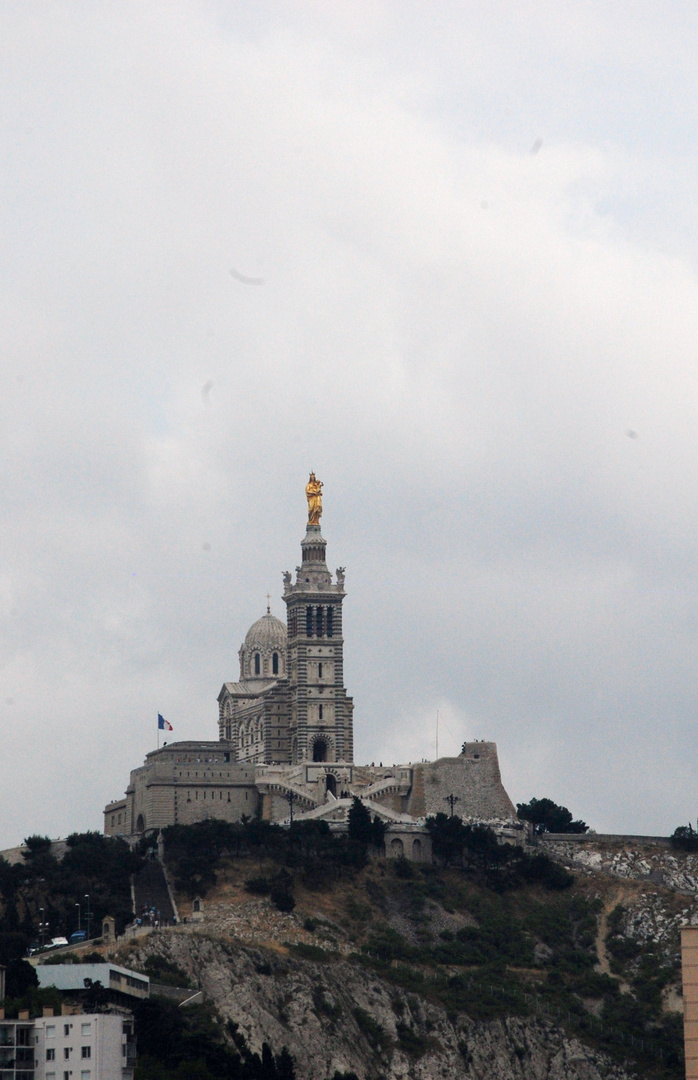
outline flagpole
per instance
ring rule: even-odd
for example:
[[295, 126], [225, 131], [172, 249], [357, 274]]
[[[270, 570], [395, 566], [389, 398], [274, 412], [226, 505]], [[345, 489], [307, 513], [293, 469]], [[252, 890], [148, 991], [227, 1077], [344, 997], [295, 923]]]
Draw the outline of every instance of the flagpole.
[[158, 713], [157, 726], [157, 749], [159, 749], [159, 733], [160, 729], [159, 722], [159, 715]]

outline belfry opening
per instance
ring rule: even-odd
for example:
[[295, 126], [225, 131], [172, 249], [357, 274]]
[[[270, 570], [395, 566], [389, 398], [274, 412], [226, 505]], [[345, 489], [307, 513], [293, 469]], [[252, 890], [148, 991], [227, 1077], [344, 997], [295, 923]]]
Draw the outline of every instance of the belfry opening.
[[315, 740], [313, 747], [313, 762], [318, 762], [320, 763], [328, 761], [328, 746], [325, 739], [320, 738]]

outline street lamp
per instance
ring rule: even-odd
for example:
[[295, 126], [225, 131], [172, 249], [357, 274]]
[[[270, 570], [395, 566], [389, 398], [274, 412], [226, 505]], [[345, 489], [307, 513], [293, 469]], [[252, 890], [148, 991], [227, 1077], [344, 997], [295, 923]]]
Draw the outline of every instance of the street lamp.
[[80, 903], [76, 903], [75, 906], [78, 910], [78, 932], [81, 928], [81, 908]]
[[40, 921], [39, 924], [40, 946], [42, 949], [44, 945], [44, 940], [45, 930], [47, 925], [44, 919], [44, 915], [45, 913], [44, 908], [39, 908]]
[[91, 927], [92, 914], [91, 910], [90, 901], [90, 895], [85, 893], [85, 898], [87, 902], [87, 910], [86, 914], [87, 928], [87, 938], [89, 939], [91, 935], [90, 933]]

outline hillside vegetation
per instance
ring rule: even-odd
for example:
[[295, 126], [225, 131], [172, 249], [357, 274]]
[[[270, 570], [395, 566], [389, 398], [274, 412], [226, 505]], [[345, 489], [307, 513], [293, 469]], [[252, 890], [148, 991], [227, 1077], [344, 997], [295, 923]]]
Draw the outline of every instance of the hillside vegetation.
[[[290, 831], [254, 820], [234, 825], [213, 821], [165, 830], [166, 860], [176, 888], [181, 925], [131, 942], [110, 955], [161, 983], [205, 990], [206, 1005], [181, 1010], [162, 997], [136, 1007], [140, 1061], [137, 1080], [351, 1080], [452, 1077], [510, 1080], [623, 1080], [630, 1075], [677, 1080], [683, 1075], [678, 927], [693, 902], [648, 878], [651, 857], [632, 854], [645, 879], [620, 878], [593, 870], [593, 843], [583, 846], [588, 865], [572, 871], [542, 852], [498, 844], [490, 831], [441, 815], [430, 824], [437, 867], [379, 858], [380, 827], [359, 809], [354, 812], [349, 835], [335, 837], [324, 823], [297, 824]], [[0, 946], [10, 963], [7, 1012], [54, 1003], [55, 991], [37, 991], [20, 956], [36, 935], [40, 907], [48, 911], [52, 933], [73, 929], [74, 905], [89, 892], [95, 917], [116, 913], [122, 925], [130, 916], [130, 875], [142, 865], [142, 854], [94, 833], [71, 836], [64, 859], [57, 861], [44, 838], [33, 838], [21, 865], [0, 864]], [[670, 853], [674, 876], [691, 876], [695, 854]], [[107, 949], [94, 943], [74, 953], [76, 960]]]
[[[594, 873], [573, 874], [545, 855], [498, 844], [488, 829], [464, 827], [456, 817], [433, 822], [435, 852], [444, 865], [432, 867], [370, 859], [370, 838], [333, 838], [325, 826], [295, 827], [293, 833], [257, 822], [234, 826], [213, 822], [167, 830], [168, 861], [179, 888], [182, 910], [191, 912], [190, 897], [207, 895], [204, 922], [196, 929], [230, 948], [235, 942], [268, 950], [277, 963], [279, 955], [320, 967], [342, 963], [406, 995], [439, 1008], [449, 1018], [487, 1023], [515, 1019], [534, 1023], [551, 1021], [619, 1063], [633, 1063], [643, 1076], [682, 1077], [682, 1017], [676, 1006], [680, 975], [677, 925], [686, 901], [660, 886], [622, 883]], [[416, 1060], [429, 1054], [433, 1041], [428, 1030], [397, 1019], [392, 1036], [375, 1028], [372, 1011], [357, 1005], [349, 1015], [375, 1050], [377, 1070], [390, 1045]], [[634, 916], [639, 898], [651, 896], [661, 907], [671, 930], [659, 941], [639, 931]], [[332, 1020], [336, 1005], [319, 995], [314, 1005], [317, 1016]], [[257, 964], [275, 970], [271, 959]]]

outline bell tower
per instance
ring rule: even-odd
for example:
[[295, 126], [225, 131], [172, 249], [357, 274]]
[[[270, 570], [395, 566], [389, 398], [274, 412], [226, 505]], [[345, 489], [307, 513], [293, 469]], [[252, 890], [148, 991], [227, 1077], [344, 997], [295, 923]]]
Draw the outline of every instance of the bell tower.
[[353, 702], [344, 688], [343, 655], [342, 604], [344, 597], [344, 568], [337, 569], [335, 582], [326, 564], [326, 542], [321, 534], [320, 519], [322, 512], [322, 483], [311, 473], [306, 489], [308, 516], [305, 538], [301, 541], [302, 562], [296, 569], [295, 583], [290, 572], [284, 572], [284, 601], [287, 606], [287, 677], [289, 681], [290, 713], [289, 735], [292, 762], [310, 761], [351, 763], [353, 759]]

